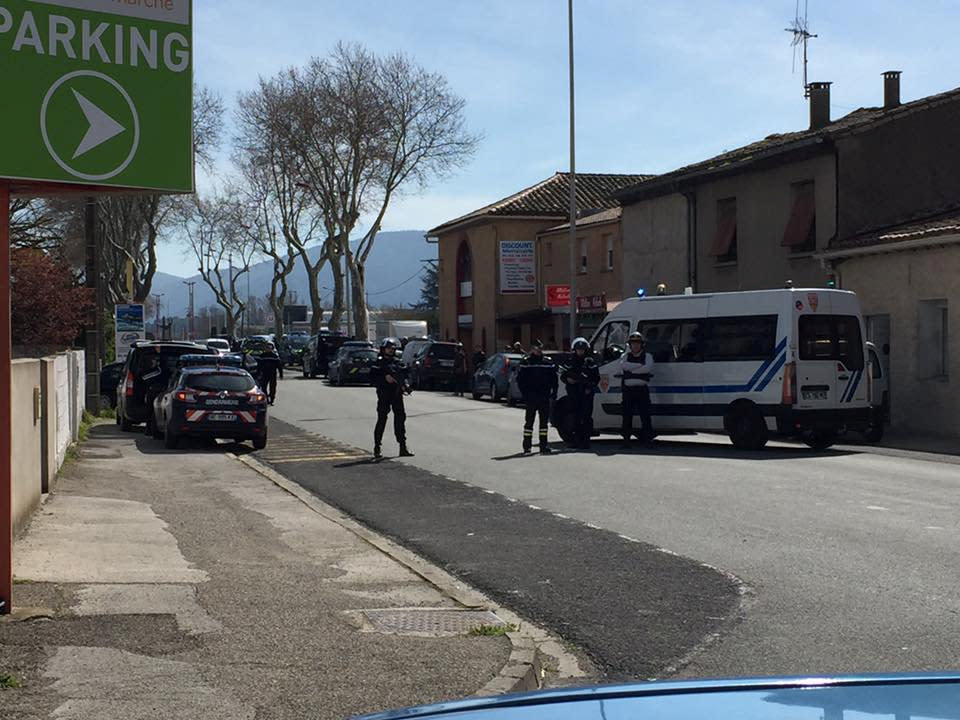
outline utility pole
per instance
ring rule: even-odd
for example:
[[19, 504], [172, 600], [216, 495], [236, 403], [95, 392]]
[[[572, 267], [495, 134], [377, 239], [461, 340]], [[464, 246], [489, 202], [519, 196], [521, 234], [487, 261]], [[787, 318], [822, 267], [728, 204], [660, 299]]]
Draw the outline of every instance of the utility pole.
[[183, 281], [183, 284], [188, 285], [188, 309], [187, 324], [188, 340], [195, 340], [194, 314], [194, 287], [197, 281]]
[[576, 218], [577, 214], [576, 186], [575, 151], [575, 103], [574, 80], [574, 41], [573, 18], [573, 0], [568, 0], [569, 77], [569, 125], [570, 139], [569, 143], [570, 159], [569, 190], [569, 234], [570, 268], [570, 339], [571, 345], [577, 334], [576, 274], [578, 270]]
[[156, 339], [160, 340], [160, 322], [161, 298], [166, 294], [162, 293], [154, 293], [153, 296], [155, 299], [155, 335]]
[[10, 277], [10, 189], [8, 181], [0, 180], [0, 397], [8, 399], [0, 405], [0, 509], [0, 589], [0, 614], [9, 614], [12, 607], [13, 571], [13, 536], [12, 519], [13, 495], [12, 472], [12, 415], [10, 399], [12, 390], [11, 286]]

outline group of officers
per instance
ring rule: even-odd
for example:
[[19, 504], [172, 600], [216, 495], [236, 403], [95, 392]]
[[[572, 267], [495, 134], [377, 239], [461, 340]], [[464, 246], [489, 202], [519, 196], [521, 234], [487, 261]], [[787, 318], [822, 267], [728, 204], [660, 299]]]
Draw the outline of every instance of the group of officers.
[[[533, 447], [534, 424], [538, 425], [538, 449], [541, 454], [550, 454], [552, 450], [548, 441], [548, 431], [551, 409], [561, 382], [565, 385], [571, 421], [568, 444], [575, 449], [590, 449], [594, 396], [600, 383], [600, 369], [587, 339], [578, 336], [571, 344], [572, 356], [560, 367], [544, 351], [541, 341], [535, 341], [519, 364], [517, 380], [525, 405], [522, 447], [523, 454], [531, 454]], [[635, 332], [628, 337], [628, 348], [618, 359], [619, 366], [614, 377], [620, 380], [623, 448], [629, 449], [634, 435], [643, 443], [652, 443], [654, 435], [650, 417], [650, 382], [653, 376], [654, 362], [652, 355], [645, 350], [643, 334]], [[413, 457], [406, 440], [404, 396], [412, 393], [407, 370], [397, 353], [402, 344], [395, 337], [381, 340], [379, 355], [371, 370], [371, 381], [377, 392], [377, 420], [374, 432], [374, 457], [382, 458], [382, 441], [389, 415], [393, 414], [394, 430], [401, 457]], [[638, 415], [641, 425], [639, 432], [634, 427], [634, 419]]]

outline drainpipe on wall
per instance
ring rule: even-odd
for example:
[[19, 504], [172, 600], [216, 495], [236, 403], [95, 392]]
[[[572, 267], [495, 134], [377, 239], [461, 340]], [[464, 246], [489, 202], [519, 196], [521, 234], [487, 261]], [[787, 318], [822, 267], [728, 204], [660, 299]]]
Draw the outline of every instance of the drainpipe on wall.
[[687, 191], [682, 193], [687, 202], [687, 251], [688, 255], [687, 260], [687, 285], [693, 288], [694, 293], [697, 291], [697, 212], [696, 191]]

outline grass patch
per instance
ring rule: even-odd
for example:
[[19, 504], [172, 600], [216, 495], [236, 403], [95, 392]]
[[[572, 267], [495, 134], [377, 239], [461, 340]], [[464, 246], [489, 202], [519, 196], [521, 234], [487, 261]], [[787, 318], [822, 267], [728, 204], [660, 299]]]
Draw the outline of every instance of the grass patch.
[[499, 637], [518, 630], [517, 626], [512, 624], [498, 625], [485, 625], [474, 626], [470, 631], [468, 635], [477, 637], [481, 636], [486, 637]]
[[14, 676], [9, 674], [0, 673], [0, 690], [7, 689], [17, 689], [22, 687], [22, 683]]

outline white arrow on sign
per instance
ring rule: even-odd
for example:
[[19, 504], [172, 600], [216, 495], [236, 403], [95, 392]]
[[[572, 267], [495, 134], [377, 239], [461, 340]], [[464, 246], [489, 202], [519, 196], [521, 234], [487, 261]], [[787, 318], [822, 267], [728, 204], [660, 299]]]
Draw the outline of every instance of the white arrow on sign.
[[71, 89], [89, 124], [89, 128], [74, 153], [73, 160], [125, 131], [126, 129], [76, 90]]

